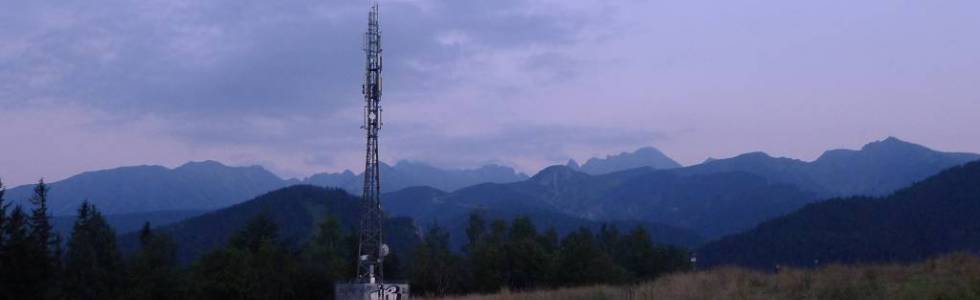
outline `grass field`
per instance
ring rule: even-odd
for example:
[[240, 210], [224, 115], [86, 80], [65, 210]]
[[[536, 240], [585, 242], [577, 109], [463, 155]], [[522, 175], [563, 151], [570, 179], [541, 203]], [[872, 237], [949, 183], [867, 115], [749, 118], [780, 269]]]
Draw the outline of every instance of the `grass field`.
[[598, 286], [526, 292], [503, 291], [492, 295], [475, 295], [441, 298], [464, 300], [491, 300], [586, 299], [980, 299], [980, 257], [967, 254], [955, 254], [908, 265], [828, 266], [813, 270], [784, 270], [777, 274], [760, 272], [730, 267], [719, 268], [706, 271], [670, 275], [651, 282], [628, 286]]

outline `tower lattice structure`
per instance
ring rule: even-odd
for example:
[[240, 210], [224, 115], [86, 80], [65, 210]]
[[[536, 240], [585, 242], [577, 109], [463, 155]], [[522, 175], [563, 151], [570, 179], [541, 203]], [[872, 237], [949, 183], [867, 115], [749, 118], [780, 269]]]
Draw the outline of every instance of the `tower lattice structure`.
[[383, 282], [383, 261], [387, 251], [387, 247], [383, 242], [382, 226], [384, 218], [380, 200], [379, 144], [379, 131], [383, 124], [381, 117], [382, 110], [380, 103], [382, 92], [382, 60], [381, 33], [379, 23], [379, 0], [371, 0], [371, 8], [369, 14], [368, 30], [364, 36], [364, 51], [366, 55], [365, 76], [365, 82], [362, 88], [365, 103], [362, 129], [366, 131], [367, 140], [363, 190], [363, 206], [359, 232], [357, 271], [357, 281], [365, 283]]

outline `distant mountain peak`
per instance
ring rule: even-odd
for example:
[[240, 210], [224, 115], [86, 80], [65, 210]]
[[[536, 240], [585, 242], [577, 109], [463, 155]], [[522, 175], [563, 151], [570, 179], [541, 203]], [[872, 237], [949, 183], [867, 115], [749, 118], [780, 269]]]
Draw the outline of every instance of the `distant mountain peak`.
[[566, 163], [565, 166], [570, 168], [574, 170], [579, 170], [581, 167], [577, 161], [573, 159], [569, 159]]
[[[712, 159], [711, 161], [707, 161], [706, 163], [719, 162], [717, 163], [724, 162], [734, 161], [747, 162], [758, 162], [771, 161], [779, 159], [772, 156], [765, 152], [759, 151], [750, 152], [738, 155], [730, 159], [725, 159], [721, 160], [717, 159]], [[789, 159], [787, 158], [781, 158], [784, 159]]]
[[202, 161], [190, 161], [185, 163], [178, 167], [178, 169], [180, 168], [199, 167], [226, 167], [226, 165], [214, 160], [206, 160]]
[[393, 167], [397, 168], [402, 167], [421, 167], [432, 168], [432, 166], [426, 163], [418, 161], [406, 160], [400, 160], [395, 163]]
[[656, 169], [671, 169], [683, 167], [681, 165], [657, 149], [652, 147], [643, 147], [631, 152], [625, 152], [614, 155], [609, 155], [604, 158], [592, 158], [580, 167], [581, 171], [593, 175], [610, 173], [614, 172], [643, 167], [650, 167]]
[[901, 150], [909, 150], [928, 151], [932, 151], [932, 150], [924, 146], [917, 144], [904, 141], [892, 136], [890, 136], [883, 140], [872, 142], [867, 144], [862, 147], [861, 151], [878, 151]]
[[582, 177], [588, 176], [587, 174], [576, 171], [566, 166], [560, 165], [555, 165], [546, 168], [534, 175], [530, 180], [541, 183], [548, 183], [556, 181], [564, 181], [571, 178]]

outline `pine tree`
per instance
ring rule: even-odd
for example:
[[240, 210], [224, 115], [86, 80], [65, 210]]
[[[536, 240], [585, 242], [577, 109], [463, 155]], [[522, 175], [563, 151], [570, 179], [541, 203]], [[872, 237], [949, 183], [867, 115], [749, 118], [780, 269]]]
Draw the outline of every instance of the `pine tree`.
[[297, 297], [294, 284], [300, 274], [297, 260], [280, 245], [278, 239], [278, 226], [265, 214], [252, 218], [245, 227], [231, 238], [227, 247], [213, 251], [202, 258], [193, 267], [190, 290], [191, 298], [206, 299], [293, 299]]
[[[507, 286], [507, 280], [506, 273], [507, 263], [505, 242], [507, 241], [508, 224], [502, 220], [494, 220], [490, 225], [489, 232], [477, 235], [480, 237], [466, 246], [469, 253], [467, 265], [472, 276], [471, 281], [476, 291], [484, 293], [496, 292], [501, 288]], [[480, 222], [472, 222], [471, 227], [479, 226]], [[474, 228], [469, 228], [468, 231], [477, 232], [481, 231]]]
[[505, 268], [508, 286], [512, 289], [531, 289], [543, 284], [548, 276], [549, 257], [547, 252], [540, 242], [535, 226], [529, 217], [519, 217], [514, 220], [511, 226], [506, 247], [507, 264]]
[[[301, 259], [303, 263], [301, 272], [305, 274], [297, 284], [297, 292], [302, 293], [296, 298], [305, 299], [311, 299], [328, 295], [333, 295], [333, 288], [335, 283], [346, 279], [355, 267], [353, 264], [352, 247], [347, 236], [345, 235], [337, 218], [330, 216], [321, 222], [313, 238], [303, 251]], [[389, 267], [391, 263], [386, 261], [385, 266], [385, 275], [390, 279]]]
[[230, 242], [231, 247], [252, 252], [257, 252], [265, 245], [271, 243], [276, 243], [278, 239], [278, 224], [277, 226], [267, 214], [261, 214], [254, 217], [246, 224], [245, 228], [231, 237]]
[[581, 228], [565, 237], [562, 241], [558, 257], [559, 262], [555, 276], [563, 286], [575, 286], [605, 283], [615, 283], [623, 281], [626, 276], [626, 271], [616, 264], [614, 260], [606, 253], [602, 249], [592, 232], [585, 228]]
[[9, 270], [17, 270], [17, 274], [13, 276], [0, 276], [0, 299], [34, 299], [41, 291], [39, 285], [33, 270], [35, 266], [31, 260], [34, 256], [33, 242], [29, 234], [28, 217], [20, 206], [16, 206], [7, 219], [3, 234], [6, 238], [3, 248], [3, 254], [0, 258], [4, 267], [3, 272], [14, 272]]
[[3, 265], [5, 255], [4, 252], [4, 245], [6, 241], [6, 236], [5, 231], [7, 220], [7, 211], [9, 204], [6, 203], [4, 196], [6, 189], [3, 183], [0, 179], [0, 270], [5, 270], [4, 263]]
[[651, 279], [660, 274], [661, 262], [657, 260], [656, 250], [646, 230], [642, 226], [638, 226], [622, 239], [622, 250], [617, 257], [619, 264], [625, 267], [638, 279]]
[[413, 289], [422, 294], [445, 295], [462, 291], [462, 282], [459, 275], [462, 271], [461, 259], [449, 250], [449, 233], [444, 229], [436, 224], [426, 234], [423, 242], [416, 248], [412, 273]]
[[471, 251], [470, 247], [475, 246], [476, 242], [482, 239], [486, 232], [486, 223], [482, 215], [475, 211], [470, 213], [468, 221], [468, 225], [466, 231], [467, 237], [469, 242], [465, 248], [464, 246], [464, 251], [468, 253]]
[[29, 221], [30, 256], [26, 259], [33, 267], [24, 273], [25, 280], [30, 281], [29, 288], [35, 292], [36, 298], [43, 299], [58, 298], [57, 283], [57, 276], [60, 272], [61, 241], [59, 236], [53, 233], [47, 206], [49, 189], [42, 178], [35, 187], [31, 202], [35, 207], [32, 211]]
[[116, 243], [115, 233], [95, 206], [85, 200], [78, 211], [78, 216], [74, 224], [66, 255], [65, 263], [64, 292], [74, 299], [110, 299], [118, 296], [124, 283], [122, 258]]
[[146, 222], [140, 232], [140, 241], [141, 249], [128, 264], [129, 286], [125, 292], [125, 299], [146, 299], [151, 300], [178, 299], [182, 298], [183, 292], [180, 287], [180, 280], [176, 262], [176, 246], [171, 237], [165, 234], [160, 234], [153, 232], [149, 222]]

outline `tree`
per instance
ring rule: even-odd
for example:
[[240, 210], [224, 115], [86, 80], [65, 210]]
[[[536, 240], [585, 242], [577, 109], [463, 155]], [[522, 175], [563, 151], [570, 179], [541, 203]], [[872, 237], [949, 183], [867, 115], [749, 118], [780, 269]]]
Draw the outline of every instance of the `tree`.
[[[467, 266], [472, 277], [471, 281], [476, 291], [484, 293], [496, 292], [502, 287], [507, 286], [507, 278], [505, 274], [507, 266], [505, 241], [507, 241], [508, 224], [502, 220], [494, 220], [490, 225], [490, 231], [482, 234], [476, 235], [480, 238], [473, 240], [466, 246], [468, 250], [469, 254], [467, 262]], [[483, 230], [477, 230], [473, 227], [480, 226], [481, 222], [471, 222], [468, 232], [478, 232]]]
[[604, 224], [600, 226], [599, 232], [596, 237], [599, 247], [606, 253], [612, 257], [616, 257], [624, 250], [621, 248], [620, 241], [621, 237], [618, 228], [614, 225]]
[[265, 214], [259, 214], [251, 219], [246, 225], [244, 229], [232, 236], [230, 240], [230, 246], [237, 249], [246, 250], [253, 253], [258, 252], [264, 246], [268, 244], [275, 244], [278, 240], [278, 233], [279, 229], [277, 224], [275, 224], [269, 216]]
[[557, 230], [553, 227], [549, 227], [543, 234], [539, 236], [539, 242], [545, 249], [549, 253], [553, 253], [557, 251], [560, 245], [559, 242], [560, 239]]
[[33, 267], [21, 273], [29, 284], [28, 288], [33, 290], [36, 298], [47, 299], [58, 297], [56, 276], [60, 273], [61, 241], [59, 236], [53, 233], [47, 206], [49, 188], [42, 178], [34, 189], [34, 194], [31, 199], [34, 208], [29, 219], [30, 255], [24, 259]]
[[[355, 267], [352, 252], [351, 239], [343, 232], [339, 219], [330, 216], [320, 223], [316, 232], [310, 243], [306, 246], [301, 255], [302, 265], [300, 272], [307, 275], [300, 276], [301, 281], [297, 282], [297, 298], [306, 298], [310, 299], [321, 298], [325, 295], [333, 295], [333, 288], [335, 283], [348, 278]], [[385, 267], [391, 265], [386, 262]], [[388, 276], [388, 270], [384, 273]]]
[[482, 215], [475, 211], [470, 213], [466, 230], [467, 237], [469, 242], [465, 248], [464, 246], [464, 252], [468, 253], [471, 251], [470, 246], [475, 246], [476, 242], [483, 238], [486, 233], [486, 223]]
[[645, 229], [641, 226], [638, 226], [627, 235], [623, 237], [622, 244], [623, 250], [617, 258], [617, 261], [634, 275], [637, 279], [652, 279], [661, 273], [662, 263], [657, 256], [656, 250]]
[[462, 283], [458, 274], [462, 273], [461, 259], [449, 250], [449, 233], [437, 224], [430, 228], [423, 241], [416, 249], [412, 271], [412, 277], [413, 289], [422, 294], [443, 295], [460, 292]]
[[4, 196], [6, 189], [1, 180], [0, 181], [0, 270], [6, 270], [4, 263], [4, 245], [6, 241], [6, 237], [5, 230], [7, 222], [7, 211], [9, 204], [6, 203]]
[[169, 235], [156, 233], [152, 229], [149, 222], [146, 222], [140, 232], [140, 241], [141, 249], [128, 264], [129, 285], [124, 293], [126, 299], [147, 299], [152, 300], [175, 299], [183, 298], [183, 291], [180, 287], [180, 275], [176, 266], [176, 246], [172, 239]]
[[4, 267], [3, 272], [14, 272], [8, 270], [18, 270], [16, 276], [0, 276], [0, 299], [32, 299], [40, 292], [38, 283], [32, 272], [33, 265], [31, 259], [33, 255], [33, 242], [29, 236], [28, 217], [20, 206], [16, 206], [7, 219], [3, 234], [7, 240], [3, 246], [3, 254], [0, 258]]
[[508, 286], [513, 289], [531, 289], [544, 283], [548, 277], [549, 255], [545, 248], [539, 241], [535, 226], [529, 217], [520, 217], [513, 220], [506, 245], [506, 275]]
[[300, 273], [297, 259], [278, 243], [278, 226], [264, 213], [251, 219], [244, 228], [233, 236], [225, 248], [213, 251], [202, 258], [193, 266], [190, 291], [192, 298], [203, 299], [295, 299], [296, 294], [293, 282], [297, 281]]
[[555, 276], [563, 286], [574, 286], [607, 283], [615, 283], [623, 281], [626, 276], [626, 271], [616, 264], [614, 260], [606, 253], [600, 247], [592, 233], [587, 228], [580, 228], [579, 230], [568, 235], [562, 241], [558, 256], [557, 274]]
[[66, 253], [64, 277], [64, 292], [74, 299], [110, 299], [118, 296], [124, 283], [122, 257], [117, 246], [115, 233], [95, 206], [85, 200], [78, 211], [78, 216], [74, 224]]

